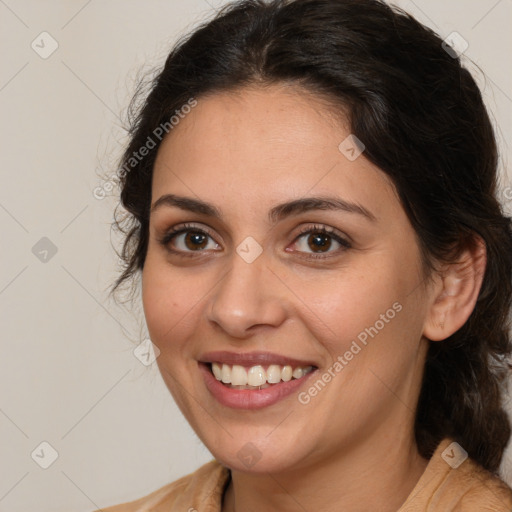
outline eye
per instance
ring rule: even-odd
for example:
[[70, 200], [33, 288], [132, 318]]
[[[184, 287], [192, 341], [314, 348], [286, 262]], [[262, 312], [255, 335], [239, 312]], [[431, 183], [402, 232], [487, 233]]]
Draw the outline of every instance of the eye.
[[158, 241], [172, 253], [183, 253], [198, 252], [209, 249], [216, 250], [219, 246], [213, 239], [208, 232], [192, 225], [187, 224], [177, 228], [173, 228], [165, 233], [163, 237]]
[[[320, 225], [305, 227], [295, 239], [294, 243], [298, 248], [298, 252], [302, 252], [306, 253], [308, 258], [318, 259], [331, 257], [331, 253], [337, 253], [348, 249], [352, 246], [347, 240], [333, 230]], [[185, 256], [192, 256], [196, 253], [208, 250], [219, 250], [219, 245], [213, 239], [213, 237], [205, 230], [190, 224], [185, 224], [168, 230], [158, 242], [165, 247], [169, 252]]]
[[[316, 225], [305, 228], [296, 239], [295, 244], [298, 248], [300, 252], [304, 252], [308, 253], [308, 249], [312, 251], [309, 257], [318, 258], [323, 258], [330, 257], [330, 253], [335, 253], [349, 249], [351, 245], [349, 242], [332, 230], [323, 226]], [[334, 246], [334, 250], [330, 251]]]

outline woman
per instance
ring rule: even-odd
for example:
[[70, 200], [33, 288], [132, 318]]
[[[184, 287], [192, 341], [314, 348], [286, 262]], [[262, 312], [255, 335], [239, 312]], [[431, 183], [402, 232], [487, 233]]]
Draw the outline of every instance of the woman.
[[512, 237], [510, 219], [503, 215], [496, 197], [497, 144], [479, 90], [455, 52], [434, 33], [403, 12], [376, 0], [259, 0], [232, 3], [174, 48], [136, 118], [121, 168], [121, 202], [130, 215], [118, 224], [126, 235], [123, 257], [128, 265], [113, 289], [140, 274], [144, 311], [151, 339], [161, 352], [157, 360], [163, 378], [178, 406], [215, 459], [194, 472], [136, 501], [106, 509], [110, 512], [149, 510], [238, 512], [251, 510], [394, 511], [512, 511], [512, 491], [497, 474], [510, 434], [510, 425], [502, 404], [510, 351], [507, 317], [510, 310]]

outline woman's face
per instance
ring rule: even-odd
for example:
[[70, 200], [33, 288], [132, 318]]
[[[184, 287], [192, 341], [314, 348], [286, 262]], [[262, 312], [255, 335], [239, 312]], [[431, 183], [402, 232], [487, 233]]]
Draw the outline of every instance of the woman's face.
[[[297, 89], [274, 86], [265, 89], [256, 87], [202, 97], [162, 142], [154, 169], [149, 245], [142, 277], [144, 310], [151, 339], [161, 352], [157, 360], [163, 379], [192, 427], [217, 459], [235, 470], [269, 472], [309, 466], [362, 443], [386, 444], [401, 431], [411, 435], [427, 345], [422, 335], [431, 299], [424, 281], [415, 234], [386, 175], [367, 160], [346, 129], [329, 116], [327, 105]], [[253, 383], [250, 389], [234, 389], [228, 381]], [[168, 231], [185, 227], [185, 231], [160, 243]]]

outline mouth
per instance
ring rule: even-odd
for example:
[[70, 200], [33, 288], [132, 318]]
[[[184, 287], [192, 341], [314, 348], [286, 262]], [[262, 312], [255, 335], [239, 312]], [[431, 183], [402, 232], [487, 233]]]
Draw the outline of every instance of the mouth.
[[275, 386], [281, 383], [299, 379], [312, 372], [316, 367], [311, 365], [305, 366], [297, 366], [272, 364], [268, 365], [256, 365], [248, 367], [236, 364], [232, 365], [218, 362], [213, 362], [208, 364], [209, 369], [215, 379], [231, 389], [246, 390], [260, 390]]
[[238, 409], [257, 409], [274, 404], [297, 391], [317, 372], [318, 368], [312, 361], [303, 361], [268, 353], [252, 353], [244, 354], [229, 352], [212, 352], [203, 356], [199, 362], [199, 368], [203, 375], [207, 388], [216, 400], [225, 406]]

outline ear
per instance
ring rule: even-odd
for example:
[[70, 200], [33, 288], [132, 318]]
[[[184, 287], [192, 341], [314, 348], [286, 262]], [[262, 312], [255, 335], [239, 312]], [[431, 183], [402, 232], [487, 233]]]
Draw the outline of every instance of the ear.
[[446, 264], [439, 274], [433, 289], [433, 301], [427, 314], [423, 334], [428, 339], [434, 341], [440, 341], [449, 337], [463, 326], [473, 311], [480, 291], [485, 272], [487, 259], [485, 242], [477, 235], [473, 239], [474, 243], [462, 252], [456, 263]]

